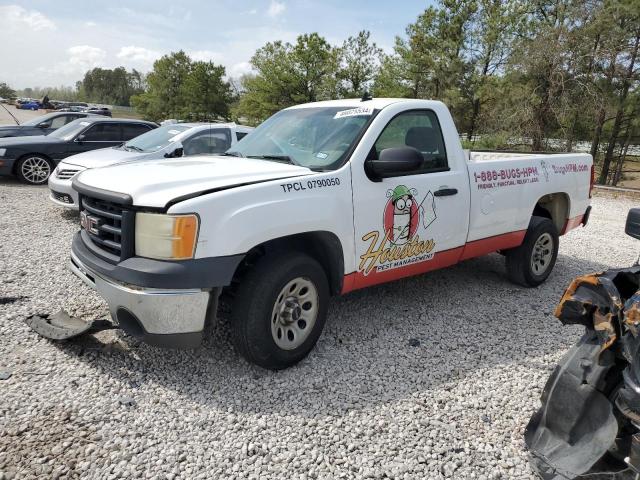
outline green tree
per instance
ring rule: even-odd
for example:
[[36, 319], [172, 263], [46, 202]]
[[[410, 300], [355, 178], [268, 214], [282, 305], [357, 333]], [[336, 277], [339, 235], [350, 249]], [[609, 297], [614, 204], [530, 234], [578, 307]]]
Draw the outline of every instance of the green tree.
[[374, 43], [370, 41], [370, 32], [364, 30], [359, 32], [357, 36], [350, 36], [343, 44], [338, 53], [339, 69], [337, 73], [338, 85], [338, 94], [342, 97], [353, 97], [362, 96], [363, 93], [370, 88], [381, 60], [383, 51]]
[[283, 108], [296, 104], [332, 98], [336, 96], [337, 84], [336, 73], [338, 69], [338, 58], [336, 50], [322, 37], [316, 33], [299, 35], [295, 44], [285, 43], [280, 41], [270, 42], [256, 51], [251, 60], [252, 66], [256, 73], [244, 76], [242, 80], [242, 88], [244, 92], [241, 97], [235, 114], [252, 122], [258, 122]]
[[232, 93], [230, 83], [224, 80], [225, 70], [223, 66], [215, 65], [211, 62], [196, 62], [191, 65], [191, 70], [186, 79], [183, 87], [185, 104], [183, 118], [200, 121], [213, 120], [221, 117], [226, 119], [229, 115], [229, 106], [232, 100]]
[[7, 99], [11, 99], [16, 97], [16, 91], [9, 87], [9, 85], [3, 82], [1, 83], [0, 84], [0, 97]]
[[384, 59], [374, 85], [375, 94], [386, 96], [392, 93], [401, 93], [404, 97], [438, 99], [444, 101], [455, 110], [460, 103], [460, 86], [466, 66], [466, 61], [464, 57], [465, 47], [468, 38], [466, 33], [476, 8], [476, 3], [472, 0], [440, 0], [438, 7], [429, 7], [419, 16], [417, 20], [406, 28], [406, 38], [396, 37], [393, 55]]
[[147, 91], [138, 95], [131, 96], [131, 104], [146, 117], [155, 120], [173, 117], [179, 117], [185, 110], [183, 85], [191, 72], [192, 64], [191, 60], [183, 50], [165, 55], [154, 62], [153, 69], [147, 76]]
[[118, 67], [114, 69], [95, 68], [85, 73], [83, 80], [77, 84], [79, 95], [87, 101], [117, 105], [129, 106], [131, 96], [144, 92], [143, 79], [140, 73], [134, 70], [130, 73], [123, 67]]

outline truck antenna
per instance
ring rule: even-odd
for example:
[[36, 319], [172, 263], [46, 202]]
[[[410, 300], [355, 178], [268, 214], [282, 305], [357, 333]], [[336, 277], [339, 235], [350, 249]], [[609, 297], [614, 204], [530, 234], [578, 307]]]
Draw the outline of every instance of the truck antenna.
[[365, 90], [361, 99], [361, 102], [372, 100], [373, 98], [370, 93], [366, 90]]

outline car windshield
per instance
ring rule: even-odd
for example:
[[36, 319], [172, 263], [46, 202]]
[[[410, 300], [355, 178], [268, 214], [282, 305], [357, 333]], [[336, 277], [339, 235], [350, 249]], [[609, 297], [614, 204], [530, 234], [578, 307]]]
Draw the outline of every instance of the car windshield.
[[189, 125], [171, 124], [156, 128], [133, 139], [124, 144], [122, 148], [140, 152], [153, 152], [161, 149], [176, 141], [175, 137], [181, 133], [191, 128]]
[[36, 117], [28, 121], [21, 123], [21, 125], [30, 126], [36, 126], [42, 122], [50, 119], [56, 116], [55, 112], [50, 114], [48, 114]]
[[228, 151], [228, 155], [239, 155], [244, 157], [286, 162], [318, 170], [332, 170], [341, 167], [350, 148], [364, 128], [374, 112], [373, 107], [328, 107], [296, 108], [281, 111], [268, 119]]
[[64, 140], [70, 140], [92, 123], [82, 119], [78, 119], [71, 122], [66, 125], [59, 128], [53, 132], [48, 135], [48, 137], [57, 138]]

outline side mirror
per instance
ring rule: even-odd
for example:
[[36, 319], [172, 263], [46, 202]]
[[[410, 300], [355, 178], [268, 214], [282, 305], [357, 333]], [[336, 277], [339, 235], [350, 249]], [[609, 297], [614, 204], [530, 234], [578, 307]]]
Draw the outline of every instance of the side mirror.
[[181, 144], [178, 144], [175, 149], [171, 152], [168, 152], [164, 154], [165, 159], [166, 158], [175, 158], [182, 157], [184, 153], [184, 152], [183, 148]]
[[640, 239], [640, 208], [631, 208], [628, 213], [625, 228], [625, 233], [630, 236], [636, 239]]
[[86, 135], [82, 134], [80, 135], [76, 138], [76, 140], [77, 142], [82, 143], [86, 137]]
[[368, 174], [372, 177], [378, 179], [389, 177], [398, 176], [417, 169], [421, 166], [424, 160], [423, 156], [416, 148], [406, 147], [388, 148], [381, 151], [378, 159], [370, 159], [365, 164]]
[[38, 125], [39, 128], [43, 129], [47, 129], [51, 127], [51, 124], [46, 122], [43, 122]]

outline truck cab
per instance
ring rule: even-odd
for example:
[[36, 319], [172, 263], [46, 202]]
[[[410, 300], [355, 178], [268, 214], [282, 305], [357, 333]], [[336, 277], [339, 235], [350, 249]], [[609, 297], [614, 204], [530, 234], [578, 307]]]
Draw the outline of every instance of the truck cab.
[[112, 316], [122, 329], [154, 345], [195, 347], [216, 315], [219, 298], [232, 298], [231, 336], [236, 349], [248, 360], [269, 369], [287, 368], [307, 356], [322, 332], [330, 296], [423, 273], [492, 252], [504, 253], [508, 278], [521, 285], [533, 288], [546, 280], [555, 265], [560, 235], [588, 221], [592, 174], [592, 157], [581, 154], [517, 154], [464, 152], [449, 109], [439, 101], [397, 99], [353, 99], [298, 105], [277, 113], [222, 155], [138, 162], [83, 171], [73, 179], [73, 188], [78, 192], [82, 230], [73, 238], [71, 269], [106, 299]]

